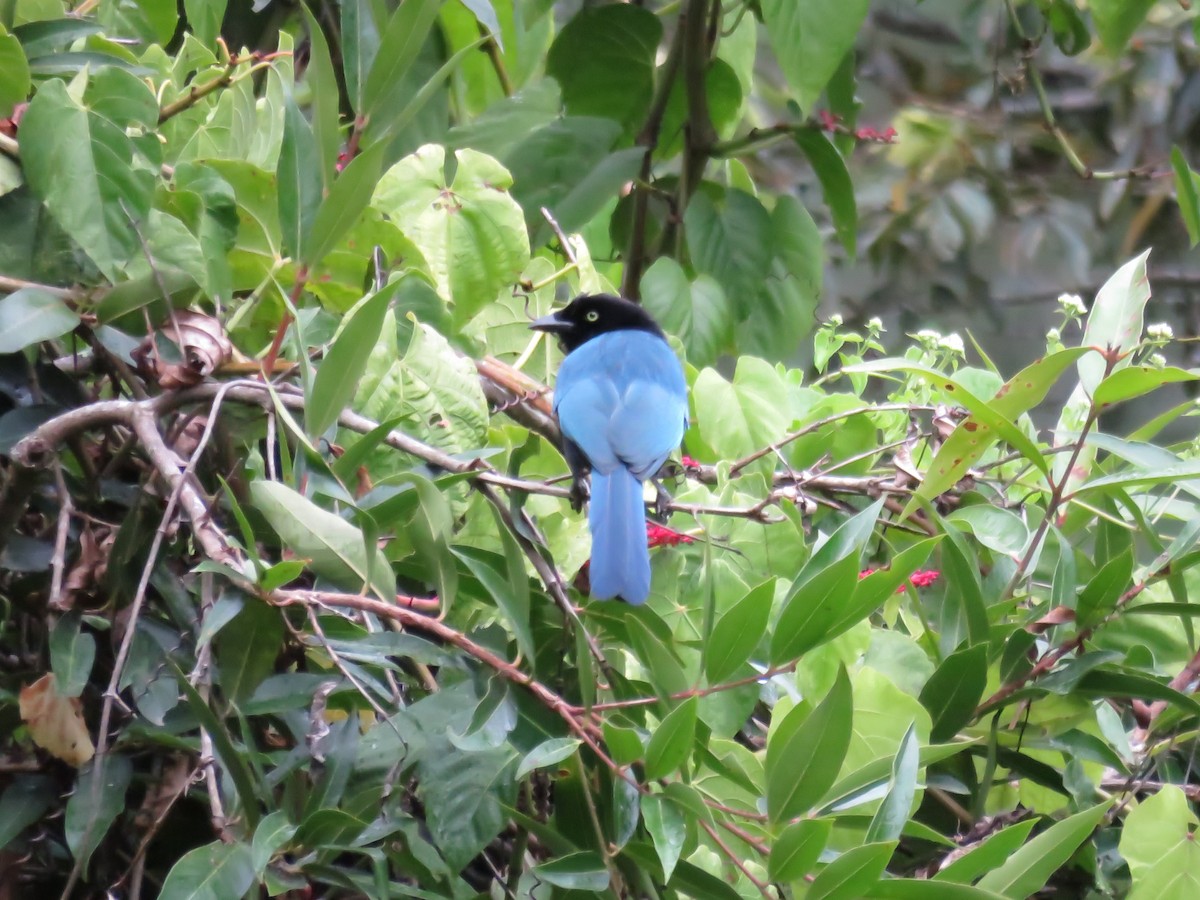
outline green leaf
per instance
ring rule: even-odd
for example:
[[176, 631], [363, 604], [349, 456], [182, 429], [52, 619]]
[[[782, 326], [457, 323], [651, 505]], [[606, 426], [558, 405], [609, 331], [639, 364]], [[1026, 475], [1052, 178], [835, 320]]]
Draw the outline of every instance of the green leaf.
[[[309, 39], [309, 57], [304, 77], [311, 96], [309, 111], [317, 151], [316, 170], [326, 191], [334, 175], [341, 139], [339, 132], [339, 91], [327, 40], [319, 22], [308, 7], [303, 6]], [[302, 253], [302, 259], [311, 263], [318, 261], [319, 254]], [[373, 178], [378, 177], [379, 159]], [[367, 203], [364, 196], [362, 206]]]
[[377, 6], [370, 0], [344, 0], [340, 5], [340, 16], [343, 72], [351, 107], [356, 111], [362, 110], [364, 105], [364, 94], [369, 72], [375, 60], [380, 43], [378, 23], [375, 16]]
[[73, 794], [67, 802], [64, 823], [65, 838], [72, 855], [86, 872], [89, 859], [119, 814], [126, 809], [125, 795], [132, 777], [132, 767], [129, 758], [111, 753], [96, 756], [80, 770]]
[[729, 298], [753, 297], [761, 287], [764, 274], [769, 268], [772, 260], [772, 223], [770, 214], [756, 197], [736, 189], [727, 189], [715, 200], [705, 191], [698, 192], [689, 203], [684, 213], [684, 225], [690, 259], [698, 272], [712, 276], [721, 286]]
[[1132, 898], [1192, 898], [1200, 890], [1200, 847], [1195, 840], [1195, 828], [1200, 824], [1190, 807], [1187, 797], [1179, 786], [1169, 784], [1142, 800], [1126, 816], [1120, 839], [1119, 851], [1129, 865], [1133, 878]]
[[684, 346], [689, 363], [698, 367], [713, 364], [729, 344], [733, 331], [733, 309], [720, 285], [710, 277], [702, 275], [690, 284], [681, 266], [672, 257], [659, 258], [644, 274], [641, 284], [642, 303], [666, 331], [679, 337]]
[[566, 855], [535, 867], [532, 871], [536, 877], [550, 884], [564, 889], [593, 892], [602, 892], [609, 887], [610, 876], [603, 860], [597, 852], [584, 851]]
[[11, 848], [12, 843], [26, 827], [41, 820], [46, 810], [58, 800], [59, 791], [49, 778], [39, 775], [26, 775], [11, 781], [0, 796], [0, 847]]
[[581, 744], [581, 740], [570, 738], [552, 738], [537, 746], [526, 755], [518, 767], [515, 779], [520, 780], [536, 769], [552, 766], [572, 755]]
[[1167, 384], [1196, 381], [1200, 375], [1175, 367], [1132, 366], [1118, 370], [1103, 380], [1097, 387], [1093, 395], [1093, 400], [1097, 406], [1105, 407], [1147, 394]]
[[1074, 56], [1080, 54], [1090, 46], [1092, 37], [1087, 24], [1080, 10], [1072, 0], [1051, 0], [1045, 15], [1053, 33], [1056, 46], [1067, 56]]
[[135, 146], [123, 129], [78, 104], [68, 93], [64, 82], [52, 79], [41, 86], [21, 120], [22, 165], [30, 187], [41, 198], [64, 231], [80, 245], [104, 275], [113, 281], [139, 247], [135, 226], [149, 215], [154, 179], [153, 171], [135, 164]]
[[845, 3], [834, 0], [812, 0], [798, 3], [791, 0], [762, 0], [761, 9], [767, 35], [779, 64], [799, 106], [805, 115], [811, 114], [816, 102], [839, 66], [846, 52], [852, 48], [859, 30], [865, 19], [869, 4], [868, 0], [849, 0]]
[[662, 27], [657, 16], [645, 9], [627, 4], [610, 4], [596, 7], [585, 7], [565, 24], [549, 50], [546, 63], [547, 73], [560, 84], [564, 105], [571, 115], [596, 116], [617, 120], [629, 133], [640, 125], [649, 105], [654, 85], [655, 56], [662, 34]]
[[839, 667], [838, 675], [827, 696], [810, 714], [804, 704], [795, 706], [773, 730], [768, 740], [766, 757], [767, 807], [769, 819], [772, 823], [784, 822], [809, 811], [835, 782], [850, 742], [853, 702], [851, 683], [844, 668]]
[[25, 53], [18, 38], [8, 32], [0, 24], [0, 119], [8, 118], [12, 113], [15, 106], [26, 101], [31, 85], [30, 71]]
[[768, 862], [768, 874], [773, 882], [793, 882], [802, 878], [813, 870], [830, 837], [833, 823], [831, 819], [806, 819], [788, 826], [772, 845]]
[[868, 843], [845, 852], [821, 871], [808, 889], [805, 900], [855, 900], [862, 897], [879, 880], [896, 846], [896, 840], [882, 843]]
[[1088, 0], [1087, 4], [1105, 49], [1112, 55], [1120, 53], [1154, 4], [1154, 0]]
[[168, 874], [159, 894], [160, 900], [226, 900], [244, 895], [255, 881], [255, 870], [250, 846], [240, 842], [229, 844], [222, 841], [215, 841], [189, 851], [178, 860]]
[[310, 395], [305, 405], [306, 430], [310, 438], [317, 439], [337, 420], [342, 411], [348, 407], [370, 359], [364, 348], [375, 346], [382, 331], [384, 319], [399, 282], [393, 282], [380, 291], [367, 297], [346, 314], [339, 330], [317, 370]]
[[12, 33], [20, 40], [27, 58], [33, 58], [47, 55], [64, 49], [75, 41], [102, 31], [102, 26], [93, 19], [70, 17], [62, 18], [27, 22], [13, 28]]
[[837, 615], [825, 630], [826, 639], [830, 640], [848, 630], [874, 612], [893, 595], [928, 558], [932, 551], [940, 542], [940, 537], [935, 537], [917, 543], [893, 557], [887, 568], [876, 570], [858, 581], [849, 600], [837, 611]]
[[275, 661], [283, 647], [284, 627], [279, 610], [263, 601], [249, 600], [226, 627], [217, 633], [214, 640], [216, 657], [222, 691], [229, 700], [239, 704], [248, 699], [267, 676], [274, 671]]
[[321, 262], [358, 222], [362, 214], [367, 208], [379, 178], [380, 170], [386, 146], [377, 144], [353, 159], [337, 177], [314, 215], [311, 228], [305, 237], [306, 242], [301, 251], [301, 259], [313, 267]]
[[221, 26], [226, 12], [227, 0], [184, 0], [184, 9], [188, 25], [192, 34], [203, 45], [212, 47], [220, 33]]
[[391, 218], [421, 251], [442, 297], [454, 304], [455, 321], [462, 325], [516, 281], [529, 260], [529, 243], [522, 211], [507, 192], [513, 181], [507, 170], [491, 157], [471, 150], [456, 151], [457, 168], [451, 182], [446, 179], [445, 149], [438, 145], [427, 145], [393, 166], [381, 177], [371, 204]]
[[1024, 520], [1013, 512], [987, 504], [978, 504], [958, 508], [946, 517], [947, 522], [971, 532], [980, 544], [998, 553], [1011, 556], [1021, 551], [1029, 541], [1030, 531]]
[[1103, 818], [1112, 802], [1103, 802], [1057, 823], [1030, 841], [1010, 856], [1006, 862], [983, 877], [978, 884], [979, 888], [1019, 900], [1032, 896], [1042, 889], [1053, 874], [1066, 864]]
[[1189, 166], [1180, 148], [1176, 144], [1172, 149], [1171, 158], [1175, 179], [1175, 193], [1181, 216], [1187, 229], [1190, 245], [1193, 249], [1200, 240], [1200, 178]]
[[776, 580], [771, 578], [755, 587], [718, 619], [705, 649], [705, 673], [709, 683], [714, 686], [737, 672], [746, 662], [763, 637], [772, 608], [775, 594]]
[[1037, 823], [1037, 818], [1032, 818], [1007, 827], [991, 835], [982, 843], [940, 870], [933, 876], [934, 880], [957, 882], [968, 884], [988, 872], [1001, 866], [1024, 842]]
[[43, 289], [35, 287], [24, 287], [0, 299], [0, 354], [14, 353], [42, 341], [57, 338], [75, 328], [80, 323], [80, 316], [61, 299]]
[[666, 716], [651, 736], [646, 755], [646, 779], [652, 781], [664, 778], [682, 767], [693, 752], [698, 711], [698, 699], [694, 696], [683, 701]]
[[970, 720], [987, 684], [987, 644], [977, 644], [955, 653], [945, 659], [926, 683], [920, 694], [920, 700], [932, 717], [931, 740], [939, 743], [953, 737]]
[[629, 765], [643, 758], [644, 754], [644, 747], [636, 729], [621, 727], [606, 719], [602, 726], [605, 744], [614, 761], [622, 765]]
[[[1121, 266], [1102, 286], [1089, 313], [1082, 342], [1086, 346], [1104, 348], [1110, 347], [1121, 353], [1127, 353], [1141, 341], [1145, 306], [1151, 295], [1146, 269], [1149, 250]], [[1081, 386], [1086, 393], [1093, 394], [1105, 375], [1106, 363], [1099, 353], [1090, 353], [1080, 359], [1078, 365]], [[1130, 363], [1127, 355], [1114, 368], [1123, 368]]]
[[277, 809], [263, 818], [254, 832], [251, 847], [253, 871], [260, 877], [277, 852], [291, 841], [296, 832], [296, 826], [291, 823], [286, 812]]
[[778, 440], [784, 435], [786, 426], [781, 411], [788, 408], [788, 389], [775, 367], [762, 360], [743, 356], [738, 360], [732, 383], [727, 381], [714, 369], [703, 369], [693, 385], [693, 408], [699, 411], [697, 425], [702, 441], [721, 459], [737, 459]]
[[1133, 551], [1130, 547], [1124, 552], [1106, 561], [1080, 592], [1076, 606], [1077, 620], [1079, 627], [1085, 627], [1098, 621], [1113, 609], [1118, 599], [1130, 584], [1134, 566]]
[[96, 643], [93, 635], [81, 631], [81, 613], [77, 610], [72, 610], [62, 617], [55, 625], [50, 638], [51, 669], [54, 673], [58, 691], [63, 697], [78, 697], [88, 681], [96, 654]]
[[687, 829], [684, 814], [678, 806], [662, 794], [651, 794], [643, 797], [641, 803], [642, 818], [653, 842], [664, 872], [664, 881], [670, 881], [680, 857], [686, 839]]
[[569, 233], [587, 223], [587, 218], [562, 224], [560, 203], [608, 157], [621, 134], [621, 126], [612, 120], [600, 117], [566, 116], [554, 120], [532, 131], [503, 155], [502, 160], [514, 180], [513, 197], [525, 211], [531, 232], [546, 223], [539, 209], [544, 205], [553, 211], [565, 231]]
[[870, 900], [1001, 900], [1003, 896], [968, 885], [922, 879], [889, 878], [881, 880], [867, 891], [864, 897]]
[[900, 837], [906, 823], [916, 794], [919, 760], [919, 743], [914, 725], [910, 725], [903, 738], [897, 752], [887, 795], [873, 817], [865, 838], [866, 843], [896, 840]]
[[846, 597], [853, 594], [858, 578], [860, 556], [856, 553], [850, 553], [806, 580], [799, 588], [793, 590], [785, 601], [772, 636], [770, 658], [774, 666], [795, 658], [835, 637], [834, 626], [842, 615]]
[[322, 179], [320, 174], [318, 148], [312, 127], [297, 105], [295, 99], [289, 96], [285, 102], [283, 135], [276, 172], [279, 222], [281, 227], [283, 252], [290, 257], [298, 257], [309, 242], [309, 235], [322, 202]]
[[370, 823], [341, 809], [331, 808], [322, 808], [315, 810], [305, 817], [296, 830], [294, 837], [295, 844], [305, 847], [340, 847], [354, 842]]
[[[380, 111], [396, 109], [402, 105], [397, 102], [397, 95], [406, 89], [405, 77], [415, 62], [430, 32], [443, 0], [405, 0], [392, 15], [381, 37], [362, 91], [362, 101], [357, 110], [360, 116], [370, 118]], [[361, 58], [357, 66], [364, 67]], [[386, 127], [387, 123], [380, 121], [380, 125]]]
[[1189, 715], [1200, 715], [1200, 702], [1190, 695], [1176, 690], [1153, 676], [1135, 671], [1124, 671], [1105, 667], [1090, 670], [1082, 675], [1074, 687], [1074, 692], [1084, 696], [1100, 698], [1109, 697], [1128, 697], [1164, 700]]
[[[794, 134], [795, 141], [808, 158], [821, 185], [825, 201], [830, 210], [836, 235], [851, 259], [855, 258], [857, 243], [857, 208], [853, 184], [843, 159], [831, 142], [819, 130], [801, 129]], [[859, 3], [863, 0], [851, 0], [852, 5]], [[785, 3], [789, 0], [774, 0]]]
[[[368, 577], [368, 551], [361, 531], [340, 517], [321, 508], [289, 487], [277, 482], [256, 481], [251, 486], [251, 495], [257, 508], [288, 547], [299, 556], [310, 560], [314, 571], [342, 585], [345, 589], [356, 591], [362, 588]], [[395, 596], [395, 577], [381, 549], [371, 547], [374, 557], [369, 566], [373, 579], [370, 586], [380, 599], [392, 602]]]
[[771, 225], [775, 256], [756, 294], [743, 298], [737, 311], [741, 320], [736, 327], [738, 349], [742, 352], [782, 361], [790, 360], [803, 339], [811, 333], [815, 325], [814, 313], [821, 295], [825, 257], [821, 234], [809, 211], [794, 197], [785, 194], [779, 197], [771, 213]]

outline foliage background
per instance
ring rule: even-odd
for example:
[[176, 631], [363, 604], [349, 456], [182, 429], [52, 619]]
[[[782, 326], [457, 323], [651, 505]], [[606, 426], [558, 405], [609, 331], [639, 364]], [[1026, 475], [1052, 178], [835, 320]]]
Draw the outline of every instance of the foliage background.
[[[1191, 249], [1199, 234], [1194, 11], [1168, 2], [752, 2], [557, 3], [540, 0], [344, 0], [340, 3], [0, 0], [0, 896], [416, 896], [1196, 897], [1196, 649], [1190, 593], [1199, 537], [1190, 340], [1195, 321]], [[640, 298], [664, 324], [686, 362], [694, 409], [666, 523], [653, 523], [654, 593], [646, 608], [587, 601], [584, 518], [569, 509], [546, 390], [559, 356], [525, 324], [575, 293], [601, 289]]]

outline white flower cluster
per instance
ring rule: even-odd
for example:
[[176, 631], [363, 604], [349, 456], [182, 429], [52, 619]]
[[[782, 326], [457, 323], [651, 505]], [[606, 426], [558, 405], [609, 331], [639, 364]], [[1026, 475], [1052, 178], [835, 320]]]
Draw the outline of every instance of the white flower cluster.
[[1148, 339], [1155, 342], [1164, 343], [1172, 340], [1174, 336], [1172, 327], [1166, 323], [1157, 323], [1147, 326], [1146, 333]]
[[1087, 311], [1086, 306], [1080, 295], [1064, 293], [1059, 296], [1057, 301], [1063, 312], [1073, 317], [1086, 315]]

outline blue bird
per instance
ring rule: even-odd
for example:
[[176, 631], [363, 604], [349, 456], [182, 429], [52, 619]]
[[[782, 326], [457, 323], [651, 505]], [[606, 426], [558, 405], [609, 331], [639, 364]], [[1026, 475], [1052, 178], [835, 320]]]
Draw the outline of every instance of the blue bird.
[[575, 478], [573, 492], [576, 508], [582, 503], [584, 475], [591, 469], [589, 517], [592, 545], [589, 576], [592, 596], [598, 599], [619, 597], [632, 604], [641, 604], [648, 598], [651, 576], [646, 534], [643, 481], [654, 477], [672, 451], [679, 447], [688, 422], [687, 391], [682, 367], [653, 318], [636, 303], [609, 295], [581, 295], [563, 309], [534, 321], [531, 327], [557, 336], [567, 354], [559, 370], [555, 387], [554, 409], [564, 436], [564, 454]]

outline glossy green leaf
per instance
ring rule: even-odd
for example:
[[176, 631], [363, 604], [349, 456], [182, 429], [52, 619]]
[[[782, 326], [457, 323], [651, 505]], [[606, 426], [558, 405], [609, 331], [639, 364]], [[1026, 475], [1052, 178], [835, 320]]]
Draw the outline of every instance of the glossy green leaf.
[[584, 8], [568, 20], [556, 37], [547, 57], [547, 71], [560, 85], [564, 104], [571, 115], [596, 116], [616, 120], [629, 132], [640, 125], [650, 102], [654, 81], [655, 54], [663, 31], [658, 17], [648, 10], [628, 4], [610, 4]]
[[510, 174], [495, 159], [471, 150], [456, 151], [457, 168], [452, 179], [447, 180], [445, 151], [440, 145], [427, 145], [390, 168], [378, 183], [371, 205], [390, 217], [421, 251], [433, 275], [440, 295], [453, 304], [455, 321], [465, 323], [515, 281], [529, 260], [530, 249], [522, 211], [507, 192], [512, 182]]
[[41, 86], [21, 120], [22, 165], [30, 187], [38, 194], [64, 231], [77, 242], [105, 275], [113, 280], [139, 248], [136, 228], [149, 214], [155, 176], [148, 168], [133, 165], [136, 153], [132, 140], [123, 129], [78, 104], [68, 93], [64, 82], [52, 79]]
[[807, 895], [812, 900], [855, 900], [864, 896], [880, 878], [896, 846], [895, 840], [881, 843], [870, 843], [848, 850], [827, 866], [818, 874], [809, 888]]
[[281, 227], [283, 253], [297, 258], [308, 244], [314, 221], [321, 206], [323, 183], [319, 167], [319, 150], [312, 127], [292, 98], [288, 97], [285, 102], [283, 137], [276, 172], [279, 222]]
[[515, 778], [519, 780], [534, 770], [555, 765], [573, 754], [577, 750], [581, 743], [578, 739], [566, 738], [552, 738], [537, 746], [526, 755], [518, 767]]
[[1171, 160], [1175, 178], [1175, 195], [1183, 221], [1187, 230], [1191, 247], [1195, 247], [1200, 240], [1200, 178], [1190, 167], [1181, 149], [1177, 145], [1172, 147]]
[[38, 287], [24, 287], [0, 299], [0, 353], [14, 353], [42, 341], [57, 338], [77, 327], [81, 317], [60, 298]]
[[919, 744], [914, 724], [906, 731], [896, 755], [887, 794], [873, 817], [865, 838], [866, 843], [898, 840], [908, 819], [916, 793], [919, 762]]
[[792, 592], [785, 602], [780, 614], [771, 640], [770, 657], [772, 664], [777, 665], [795, 658], [835, 637], [835, 626], [842, 617], [846, 598], [855, 592], [860, 566], [858, 554], [849, 554], [821, 571]]
[[184, 0], [184, 9], [188, 25], [194, 37], [207, 47], [213, 45], [220, 31], [227, 7], [227, 0]]
[[1200, 825], [1182, 789], [1176, 785], [1164, 785], [1159, 791], [1143, 799], [1128, 813], [1121, 835], [1119, 848], [1132, 873], [1134, 890], [1129, 896], [1140, 898], [1184, 898], [1194, 896], [1200, 889], [1200, 849], [1195, 840], [1195, 828]]
[[[316, 171], [326, 192], [333, 178], [341, 140], [339, 128], [339, 92], [328, 43], [320, 25], [310, 8], [303, 8], [309, 38], [308, 61], [305, 71], [305, 80], [311, 96], [310, 117], [317, 152]], [[311, 263], [318, 261], [320, 254], [301, 253], [302, 258]], [[377, 178], [381, 160], [377, 162], [372, 180]], [[370, 192], [368, 188], [362, 202], [364, 207]], [[332, 199], [331, 193], [326, 199]]]
[[536, 877], [557, 887], [574, 890], [596, 892], [604, 891], [609, 885], [610, 876], [602, 858], [597, 853], [587, 851], [565, 855], [534, 868]]
[[934, 880], [969, 884], [984, 874], [998, 868], [1023, 845], [1037, 823], [1034, 817], [1002, 829], [992, 834], [981, 844], [971, 849], [965, 854], [944, 867], [933, 876]]
[[306, 430], [311, 439], [317, 439], [335, 422], [343, 410], [349, 406], [368, 363], [369, 356], [363, 352], [364, 348], [374, 346], [380, 336], [386, 312], [398, 286], [397, 281], [378, 292], [364, 299], [344, 317], [341, 328], [318, 367], [311, 393], [305, 406]]
[[687, 829], [684, 815], [680, 808], [662, 794], [652, 794], [644, 796], [641, 803], [642, 818], [650, 835], [662, 866], [665, 880], [670, 880], [677, 864], [686, 839]]
[[733, 675], [744, 665], [763, 638], [774, 601], [776, 581], [772, 579], [756, 586], [717, 620], [705, 649], [705, 674], [710, 684], [717, 684]]
[[[395, 109], [399, 106], [394, 95], [405, 89], [405, 76], [413, 65], [435, 22], [443, 0], [406, 0], [392, 14], [379, 40], [378, 49], [369, 65], [369, 71], [362, 89], [362, 101], [357, 111], [360, 116], [368, 118], [385, 109]], [[360, 58], [357, 64], [360, 70], [367, 67], [365, 60]]]
[[10, 34], [0, 24], [0, 119], [8, 118], [17, 104], [25, 102], [28, 96], [31, 85], [30, 72], [25, 53], [18, 38], [14, 35]]
[[733, 333], [734, 311], [731, 303], [722, 287], [711, 277], [702, 275], [690, 283], [681, 266], [669, 257], [661, 257], [645, 272], [641, 284], [642, 303], [667, 332], [679, 337], [684, 346], [688, 362], [697, 366], [712, 365], [728, 346]]
[[772, 259], [772, 226], [770, 214], [756, 197], [736, 189], [728, 189], [714, 199], [706, 192], [697, 193], [688, 205], [684, 215], [684, 226], [690, 259], [698, 272], [711, 276], [724, 289], [726, 296], [735, 299], [756, 295]]
[[806, 819], [788, 826], [773, 843], [768, 861], [768, 873], [773, 881], [786, 882], [797, 881], [812, 871], [827, 843], [832, 830], [833, 821], [829, 819]]
[[215, 841], [188, 851], [174, 864], [158, 896], [164, 900], [223, 900], [244, 895], [255, 881], [255, 871], [250, 847], [243, 843], [229, 843]]
[[[290, 488], [278, 482], [257, 481], [251, 485], [251, 494], [256, 506], [289, 548], [300, 557], [310, 560], [313, 570], [339, 583], [347, 590], [356, 591], [362, 588], [368, 577], [368, 553], [362, 532], [340, 517], [324, 510]], [[391, 602], [395, 595], [395, 577], [380, 549], [372, 548], [375, 558], [370, 564], [372, 590], [381, 598]]]
[[379, 24], [376, 18], [377, 5], [370, 0], [345, 0], [340, 5], [340, 25], [343, 72], [347, 91], [352, 108], [357, 111], [363, 109], [364, 92], [370, 70], [377, 54], [380, 42]]
[[651, 781], [664, 778], [681, 768], [693, 753], [699, 700], [693, 696], [683, 701], [665, 717], [657, 729], [652, 734], [646, 751], [646, 778]]
[[[831, 213], [837, 237], [851, 259], [856, 256], [858, 220], [857, 206], [853, 185], [843, 159], [837, 150], [821, 132], [814, 130], [802, 129], [795, 132], [795, 141], [808, 158], [821, 185], [825, 201]], [[778, 3], [787, 3], [787, 0], [774, 0]], [[858, 4], [861, 0], [852, 0], [852, 4]]]
[[1087, 4], [1105, 49], [1111, 54], [1116, 54], [1122, 50], [1154, 4], [1154, 0], [1088, 0]]
[[926, 683], [919, 698], [933, 718], [931, 741], [942, 742], [951, 738], [972, 719], [974, 711], [982, 696], [987, 683], [987, 644], [977, 644], [954, 653], [945, 659]]
[[866, 0], [852, 0], [842, 3], [820, 0], [816, 2], [796, 3], [789, 0], [762, 0], [761, 9], [768, 39], [795, 99], [804, 115], [811, 114], [818, 99], [848, 50], [852, 48], [859, 30], [865, 19], [869, 4]]
[[127, 756], [111, 753], [101, 756], [96, 756], [80, 770], [73, 793], [67, 803], [63, 827], [66, 841], [72, 855], [86, 869], [91, 856], [119, 815], [126, 810], [126, 793], [132, 777], [132, 765]]
[[1134, 564], [1132, 549], [1106, 561], [1080, 592], [1076, 606], [1076, 618], [1082, 628], [1094, 623], [1109, 613], [1125, 590], [1130, 586]]
[[264, 816], [255, 830], [251, 845], [251, 850], [253, 870], [259, 878], [268, 864], [279, 850], [288, 844], [296, 833], [296, 826], [291, 823], [286, 813], [281, 809]]
[[96, 642], [92, 634], [81, 631], [81, 614], [77, 609], [65, 614], [55, 625], [50, 636], [50, 651], [51, 665], [59, 693], [65, 697], [78, 697], [88, 682], [96, 654]]
[[802, 705], [795, 706], [773, 730], [768, 740], [766, 757], [767, 809], [770, 821], [774, 823], [787, 821], [810, 810], [835, 781], [850, 742], [853, 702], [850, 681], [844, 669], [839, 669], [837, 679], [827, 695], [811, 713]]
[[57, 799], [58, 793], [50, 779], [41, 775], [26, 775], [22, 778], [12, 780], [0, 795], [0, 847], [9, 847], [25, 828], [41, 820], [44, 813]]
[[1093, 395], [1094, 402], [1099, 406], [1109, 406], [1150, 393], [1167, 384], [1196, 381], [1200, 376], [1192, 372], [1175, 367], [1132, 366], [1118, 370], [1103, 380], [1097, 387]]
[[787, 388], [776, 369], [764, 361], [749, 357], [740, 357], [732, 382], [727, 381], [714, 369], [703, 369], [693, 385], [693, 399], [696, 408], [704, 411], [697, 424], [703, 441], [722, 459], [737, 459], [781, 438], [786, 431], [778, 411], [787, 407]]
[[215, 652], [222, 690], [229, 700], [239, 703], [249, 698], [262, 681], [274, 670], [275, 661], [283, 648], [284, 627], [279, 610], [260, 600], [248, 600], [227, 627], [218, 632], [214, 638]]
[[1041, 890], [1052, 875], [1068, 862], [1078, 848], [1102, 820], [1111, 803], [1106, 801], [1058, 822], [1031, 840], [1010, 856], [1004, 864], [985, 875], [977, 885], [982, 889], [992, 891], [1017, 900], [1023, 900]]

